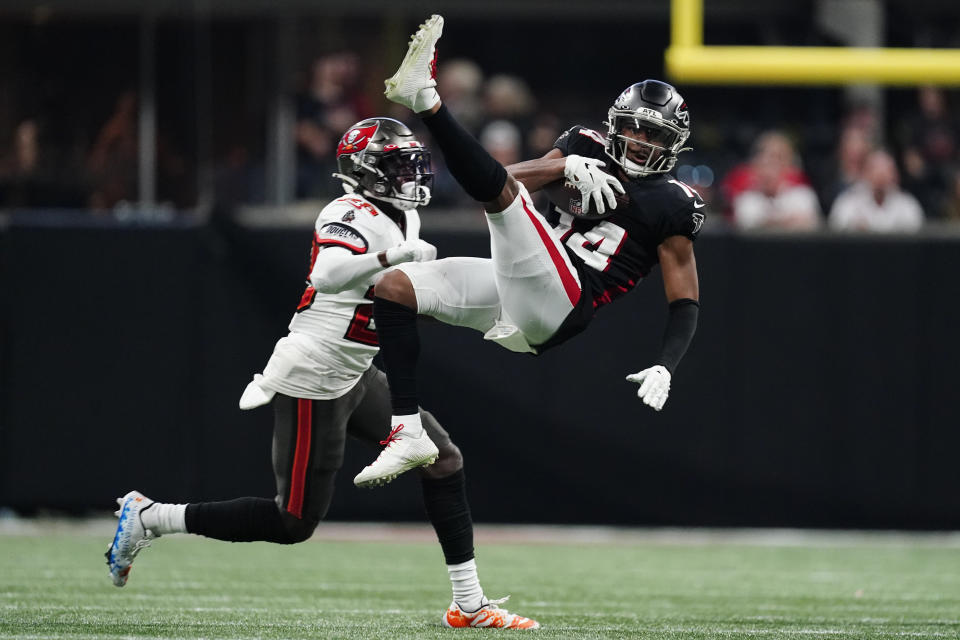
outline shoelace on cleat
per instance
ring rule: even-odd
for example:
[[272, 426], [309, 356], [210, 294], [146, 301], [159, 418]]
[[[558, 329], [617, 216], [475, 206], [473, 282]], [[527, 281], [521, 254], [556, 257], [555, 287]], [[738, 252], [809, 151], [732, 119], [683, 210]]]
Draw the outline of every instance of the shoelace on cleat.
[[131, 560], [137, 556], [139, 552], [143, 549], [151, 546], [151, 539], [143, 538], [138, 541], [134, 546], [134, 548], [130, 554]]
[[392, 429], [385, 440], [379, 442], [379, 444], [387, 446], [387, 447], [394, 442], [399, 442], [401, 438], [397, 435], [405, 426], [401, 423]]
[[511, 596], [507, 595], [498, 599], [491, 600], [486, 604], [499, 608], [499, 605], [503, 604], [507, 602]]

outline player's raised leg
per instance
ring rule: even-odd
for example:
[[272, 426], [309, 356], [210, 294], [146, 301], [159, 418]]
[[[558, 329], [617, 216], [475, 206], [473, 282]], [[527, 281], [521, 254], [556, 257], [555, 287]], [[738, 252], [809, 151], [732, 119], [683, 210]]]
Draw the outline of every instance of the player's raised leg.
[[[491, 233], [491, 243], [502, 307], [511, 322], [517, 326], [531, 345], [543, 343], [550, 338], [579, 300], [581, 289], [579, 277], [559, 239], [552, 234], [550, 227], [534, 207], [522, 184], [513, 178], [447, 110], [436, 90], [436, 45], [442, 33], [443, 19], [435, 15], [423, 24], [412, 38], [406, 55], [398, 70], [386, 83], [386, 97], [413, 110], [420, 115], [443, 154], [449, 171], [469, 195], [484, 204]], [[564, 162], [558, 162], [556, 179], [563, 176]]]
[[444, 22], [442, 16], [434, 15], [421, 25], [410, 41], [407, 52], [396, 73], [386, 81], [385, 95], [389, 100], [407, 107], [422, 117], [441, 148], [451, 173], [468, 193], [477, 200], [491, 205], [488, 210], [498, 211], [510, 203], [517, 193], [515, 185], [504, 194], [508, 176], [504, 167], [488, 154], [474, 138], [456, 122], [444, 107], [436, 90], [437, 55], [436, 45], [442, 34]]

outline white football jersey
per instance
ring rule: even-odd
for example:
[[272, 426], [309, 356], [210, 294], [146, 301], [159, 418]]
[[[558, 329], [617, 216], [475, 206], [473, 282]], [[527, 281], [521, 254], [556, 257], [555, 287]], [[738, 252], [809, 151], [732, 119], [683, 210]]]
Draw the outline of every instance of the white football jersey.
[[[279, 340], [262, 376], [257, 376], [260, 386], [292, 397], [323, 400], [337, 398], [348, 392], [370, 366], [379, 348], [373, 320], [373, 286], [385, 271], [380, 271], [358, 286], [337, 293], [327, 294], [316, 291], [310, 282], [289, 325], [290, 334]], [[417, 237], [419, 226], [416, 211], [406, 211], [408, 239], [398, 225], [370, 201], [357, 194], [348, 194], [329, 203], [318, 216], [315, 226], [308, 273], [312, 272], [318, 253], [329, 247], [342, 247], [356, 254], [374, 254]]]

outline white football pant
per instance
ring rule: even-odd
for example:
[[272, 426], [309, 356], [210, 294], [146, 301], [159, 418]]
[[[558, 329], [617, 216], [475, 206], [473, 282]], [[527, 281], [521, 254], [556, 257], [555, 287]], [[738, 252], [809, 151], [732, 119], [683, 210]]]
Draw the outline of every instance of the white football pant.
[[503, 212], [487, 214], [491, 240], [491, 259], [460, 257], [427, 262], [407, 263], [397, 266], [410, 278], [416, 293], [419, 313], [452, 325], [469, 327], [487, 333], [488, 337], [515, 351], [531, 351], [501, 339], [512, 335], [511, 329], [516, 326], [527, 344], [536, 345], [545, 342], [556, 332], [579, 299], [581, 292], [579, 277], [566, 251], [550, 226], [532, 206], [529, 194], [520, 184], [520, 194]]

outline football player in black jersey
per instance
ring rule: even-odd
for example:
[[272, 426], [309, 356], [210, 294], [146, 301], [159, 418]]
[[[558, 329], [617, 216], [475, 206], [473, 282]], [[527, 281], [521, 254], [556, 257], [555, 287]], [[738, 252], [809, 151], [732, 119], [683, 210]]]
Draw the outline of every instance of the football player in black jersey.
[[[420, 314], [485, 332], [485, 337], [517, 352], [541, 353], [584, 330], [598, 309], [632, 289], [660, 263], [670, 317], [656, 364], [626, 378], [639, 384], [638, 397], [658, 412], [667, 400], [672, 374], [692, 339], [697, 326], [699, 289], [693, 244], [703, 224], [705, 204], [693, 189], [669, 175], [691, 132], [687, 104], [672, 85], [651, 79], [625, 88], [609, 110], [606, 135], [576, 125], [563, 134], [544, 157], [503, 168], [451, 117], [436, 91], [436, 43], [442, 33], [443, 17], [434, 15], [414, 35], [398, 72], [386, 82], [386, 97], [418, 113], [444, 155], [449, 170], [466, 191], [485, 206], [491, 238], [492, 259], [453, 258], [401, 266], [385, 274], [375, 287], [374, 315], [393, 403], [392, 433], [398, 436], [354, 481], [360, 486], [376, 486], [419, 464], [410, 452], [417, 448], [415, 434], [422, 434], [418, 421], [415, 370], [419, 346], [415, 317]], [[562, 179], [580, 192], [579, 202], [551, 205], [545, 216], [534, 210], [529, 193]], [[614, 191], [628, 195], [628, 203], [618, 203]], [[600, 170], [609, 163], [615, 176]]]

